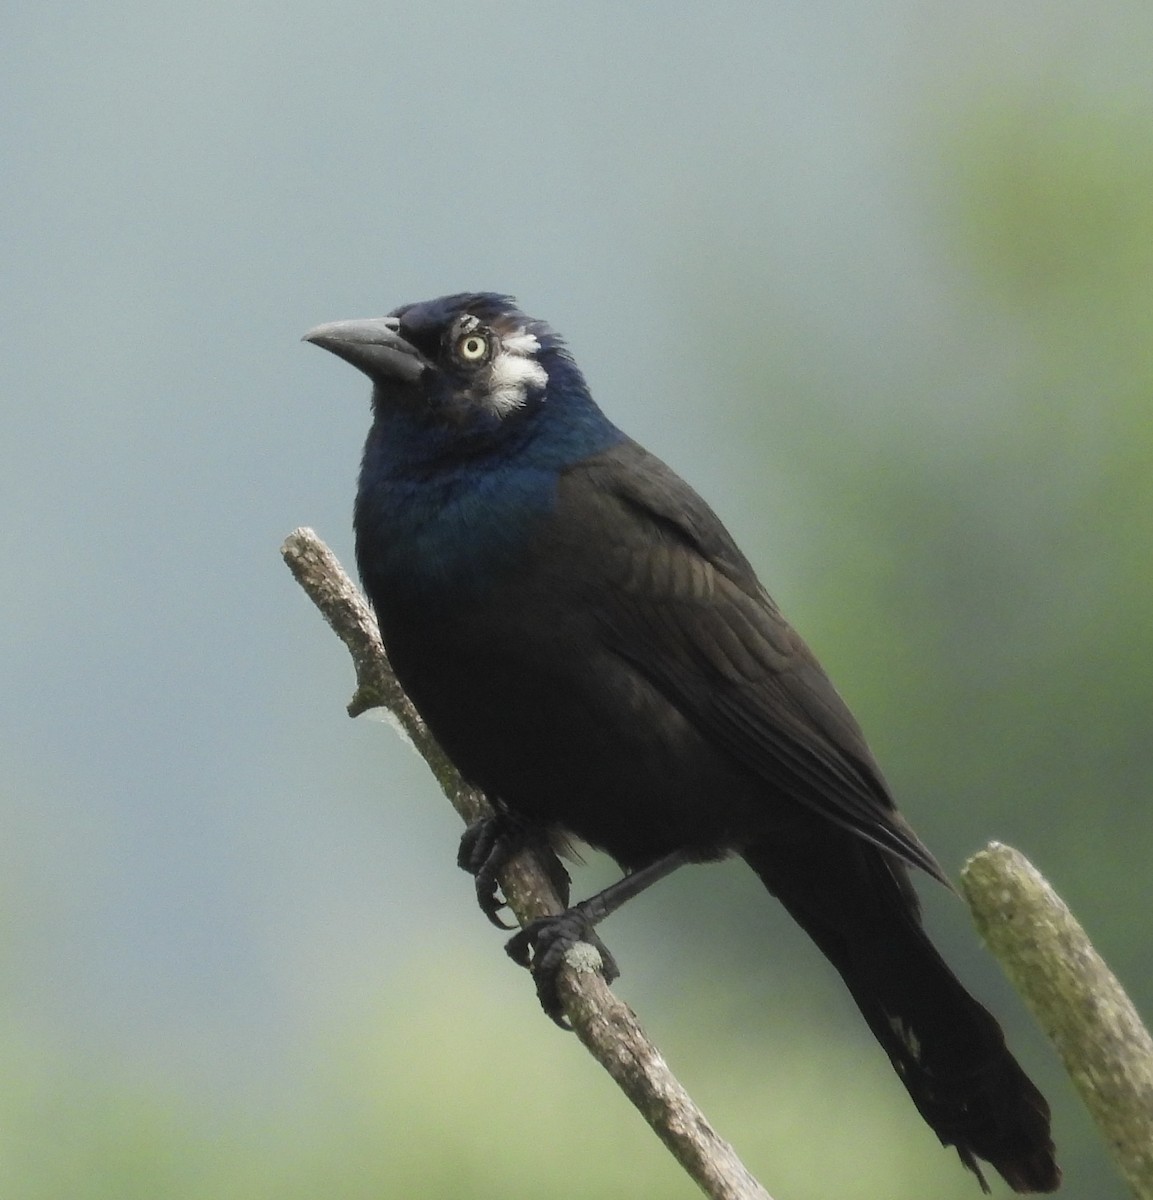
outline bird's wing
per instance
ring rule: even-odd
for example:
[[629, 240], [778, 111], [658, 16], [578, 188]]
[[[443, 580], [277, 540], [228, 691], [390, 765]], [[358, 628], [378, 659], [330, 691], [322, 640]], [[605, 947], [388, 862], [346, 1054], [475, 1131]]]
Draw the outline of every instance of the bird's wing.
[[666, 466], [633, 442], [626, 442], [573, 467], [561, 482], [561, 513], [568, 516], [573, 544], [589, 547], [581, 557], [607, 644], [678, 707], [701, 731], [780, 792], [947, 883], [943, 871], [898, 812], [856, 721], [807, 646], [782, 616], [718, 518], [698, 495]]

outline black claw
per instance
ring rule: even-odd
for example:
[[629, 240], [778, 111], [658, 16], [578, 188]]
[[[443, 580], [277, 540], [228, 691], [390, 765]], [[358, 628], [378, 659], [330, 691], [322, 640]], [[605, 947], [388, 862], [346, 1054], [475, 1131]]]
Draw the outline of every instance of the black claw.
[[479, 906], [490, 923], [503, 930], [511, 930], [516, 928], [515, 923], [504, 922], [499, 913], [508, 906], [499, 894], [499, 883], [496, 873], [500, 868], [486, 864], [477, 871], [475, 877], [475, 888]]
[[506, 930], [516, 928], [501, 919], [499, 913], [506, 905], [499, 895], [498, 873], [524, 844], [524, 832], [501, 814], [481, 818], [468, 827], [462, 836], [457, 858], [458, 865], [474, 876], [478, 904], [488, 920], [498, 928]]
[[499, 873], [516, 854], [527, 848], [537, 848], [550, 880], [562, 903], [567, 906], [569, 900], [570, 878], [541, 832], [501, 811], [473, 822], [462, 835], [457, 858], [458, 865], [474, 876], [479, 907], [491, 923], [504, 930], [516, 929], [516, 925], [505, 922], [499, 914], [507, 905], [499, 894]]
[[619, 976], [619, 969], [611, 953], [597, 935], [585, 916], [576, 908], [554, 916], [539, 918], [523, 928], [506, 943], [506, 951], [515, 963], [530, 970], [535, 981], [538, 998], [545, 1013], [557, 1024], [566, 1030], [571, 1028], [565, 1018], [558, 988], [558, 977], [568, 951], [578, 943], [591, 944], [601, 957], [600, 971], [606, 982], [610, 983]]
[[492, 856], [502, 838], [504, 819], [496, 814], [480, 818], [468, 826], [461, 837], [457, 859], [458, 867], [474, 875], [485, 865]]

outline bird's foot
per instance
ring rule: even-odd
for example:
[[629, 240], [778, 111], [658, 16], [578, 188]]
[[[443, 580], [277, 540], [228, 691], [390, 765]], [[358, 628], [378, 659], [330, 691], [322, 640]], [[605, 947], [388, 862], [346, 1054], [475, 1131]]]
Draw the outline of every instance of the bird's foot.
[[582, 910], [581, 904], [556, 915], [540, 918], [531, 922], [506, 943], [506, 951], [515, 962], [531, 971], [535, 982], [538, 998], [546, 1014], [563, 1029], [571, 1028], [565, 1019], [558, 987], [558, 977], [569, 951], [581, 943], [591, 946], [600, 957], [599, 970], [606, 982], [610, 983], [619, 976], [619, 970], [613, 956], [597, 935], [591, 922]]
[[491, 923], [502, 929], [516, 928], [501, 919], [500, 910], [506, 907], [506, 903], [499, 895], [498, 874], [508, 862], [525, 844], [523, 830], [503, 814], [494, 814], [479, 819], [469, 826], [461, 837], [457, 858], [458, 866], [474, 876], [477, 899], [482, 911]]
[[535, 827], [507, 813], [496, 812], [475, 822], [467, 828], [461, 839], [457, 860], [460, 867], [474, 876], [479, 906], [491, 923], [502, 929], [514, 929], [515, 925], [505, 923], [498, 914], [507, 904], [499, 895], [499, 874], [512, 858], [523, 850], [532, 848], [541, 851], [540, 859], [563, 905], [568, 903], [570, 883], [568, 874], [548, 844], [545, 836]]

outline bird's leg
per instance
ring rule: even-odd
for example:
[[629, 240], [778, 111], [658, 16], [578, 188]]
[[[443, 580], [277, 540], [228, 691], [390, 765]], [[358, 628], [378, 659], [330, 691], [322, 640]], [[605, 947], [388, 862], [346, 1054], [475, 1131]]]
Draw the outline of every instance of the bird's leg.
[[628, 901], [691, 860], [686, 851], [677, 851], [623, 877], [596, 894], [556, 915], [540, 918], [529, 923], [506, 944], [506, 950], [516, 963], [532, 970], [538, 996], [545, 1013], [563, 1028], [567, 1028], [557, 986], [557, 976], [564, 963], [566, 953], [577, 943], [584, 942], [595, 946], [602, 959], [601, 973], [609, 984], [620, 974], [615, 960], [593, 930], [596, 925]]
[[474, 876], [479, 906], [491, 923], [502, 929], [516, 928], [502, 921], [498, 913], [507, 905], [498, 897], [499, 873], [517, 853], [530, 848], [540, 851], [543, 864], [563, 904], [568, 905], [570, 879], [541, 830], [509, 813], [499, 810], [477, 820], [467, 828], [461, 839], [457, 860], [460, 867]]

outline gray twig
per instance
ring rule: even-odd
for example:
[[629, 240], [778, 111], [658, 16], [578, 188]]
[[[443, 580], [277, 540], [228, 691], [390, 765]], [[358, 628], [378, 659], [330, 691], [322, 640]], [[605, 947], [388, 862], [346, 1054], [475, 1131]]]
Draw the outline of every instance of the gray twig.
[[[599, 961], [591, 947], [581, 945], [570, 952], [558, 983], [566, 1017], [580, 1040], [622, 1089], [691, 1178], [713, 1200], [772, 1200], [727, 1143], [716, 1133], [644, 1033], [632, 1011], [614, 995], [598, 972]], [[372, 611], [330, 550], [310, 529], [300, 528], [287, 537], [281, 552], [291, 571], [351, 653], [356, 673], [356, 690], [347, 710], [353, 716], [380, 705], [389, 711], [425, 759], [454, 808], [468, 824], [490, 811], [484, 796], [464, 782], [438, 746], [392, 673]], [[515, 857], [500, 875], [501, 890], [522, 927], [533, 919], [562, 911], [562, 904], [551, 883], [549, 872], [538, 852], [528, 850]]]
[[1124, 991], [1065, 904], [1030, 862], [1015, 849], [994, 842], [970, 859], [962, 871], [962, 886], [980, 933], [1057, 1048], [1068, 1071], [1137, 1200], [1153, 1200], [1153, 1041]]

